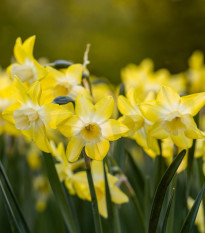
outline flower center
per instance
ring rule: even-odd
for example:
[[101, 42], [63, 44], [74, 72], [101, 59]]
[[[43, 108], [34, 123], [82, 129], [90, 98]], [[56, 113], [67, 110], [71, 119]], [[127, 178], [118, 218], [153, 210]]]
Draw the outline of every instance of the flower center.
[[167, 131], [175, 136], [179, 134], [178, 133], [183, 131], [187, 128], [186, 127], [183, 122], [182, 120], [183, 118], [180, 113], [176, 112], [172, 112], [169, 117], [168, 120], [164, 122], [164, 127], [166, 131], [167, 129]]
[[30, 64], [26, 64], [20, 65], [16, 64], [12, 65], [11, 70], [11, 75], [13, 79], [16, 76], [23, 82], [29, 81], [31, 83], [36, 80], [36, 74], [34, 65], [33, 65], [29, 63]]
[[64, 95], [68, 95], [72, 88], [72, 85], [68, 83], [64, 82], [60, 82], [62, 83], [59, 83], [55, 86], [53, 91], [54, 95], [54, 97], [62, 96]]
[[96, 124], [89, 124], [83, 128], [80, 133], [80, 134], [83, 138], [85, 141], [94, 142], [96, 141], [96, 143], [99, 139], [101, 135], [101, 131], [100, 127]]
[[14, 110], [14, 115], [15, 125], [17, 129], [24, 130], [28, 130], [31, 126], [31, 124], [39, 119], [39, 116], [38, 111], [32, 108], [26, 108], [24, 109], [19, 109], [15, 111]]

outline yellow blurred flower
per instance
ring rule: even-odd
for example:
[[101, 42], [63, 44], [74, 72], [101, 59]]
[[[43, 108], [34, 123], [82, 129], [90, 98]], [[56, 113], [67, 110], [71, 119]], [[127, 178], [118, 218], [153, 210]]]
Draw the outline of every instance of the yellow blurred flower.
[[141, 104], [139, 107], [143, 114], [146, 118], [154, 123], [150, 129], [149, 133], [152, 136], [159, 139], [163, 139], [170, 136], [173, 142], [180, 148], [187, 148], [191, 147], [193, 139], [205, 138], [205, 134], [197, 128], [197, 126], [193, 118], [205, 104], [205, 93], [199, 93], [180, 97], [179, 94], [172, 89], [168, 87], [162, 86], [157, 95], [156, 100]]
[[66, 153], [68, 160], [73, 162], [77, 160], [84, 146], [87, 155], [92, 159], [101, 160], [105, 157], [108, 152], [110, 145], [109, 141], [117, 140], [119, 138], [127, 132], [129, 129], [118, 121], [113, 119], [109, 119], [112, 114], [114, 106], [114, 101], [112, 97], [108, 96], [102, 99], [94, 105], [92, 104], [91, 100], [81, 95], [76, 98], [75, 109], [75, 115], [58, 125], [58, 127], [62, 134], [68, 137], [72, 137], [68, 144]]
[[189, 62], [189, 68], [187, 72], [188, 79], [190, 83], [189, 84], [189, 92], [192, 93], [198, 92], [205, 91], [205, 71], [204, 58], [203, 53], [199, 51], [195, 51], [190, 58], [188, 62]]
[[13, 104], [6, 109], [3, 113], [4, 118], [11, 123], [18, 129], [21, 130], [22, 134], [35, 142], [38, 147], [43, 151], [48, 152], [50, 151], [50, 145], [47, 137], [46, 128], [49, 127], [55, 129], [57, 124], [71, 115], [71, 112], [60, 106], [56, 104], [50, 103], [51, 100], [45, 96], [41, 89], [40, 83], [38, 81], [33, 84], [29, 87], [27, 87], [17, 78], [15, 78], [13, 83], [14, 91], [16, 99], [16, 103]]
[[[153, 123], [145, 118], [142, 114], [139, 108], [139, 104], [141, 104], [142, 103], [138, 96], [138, 94], [137, 89], [135, 89], [131, 88], [128, 92], [127, 94], [127, 98], [123, 96], [122, 95], [118, 97], [118, 105], [119, 111], [124, 115], [118, 120], [121, 122], [129, 128], [129, 132], [126, 135], [136, 140], [137, 143], [144, 148], [149, 155], [153, 157], [160, 153], [158, 144], [157, 139], [154, 138], [150, 136], [149, 132], [149, 128]], [[150, 99], [151, 98], [152, 100], [153, 96], [151, 92], [150, 94], [146, 100]]]
[[35, 36], [31, 36], [22, 43], [22, 42], [21, 38], [17, 38], [14, 48], [14, 55], [18, 63], [15, 63], [8, 67], [8, 72], [12, 79], [14, 79], [16, 75], [22, 82], [26, 82], [27, 84], [31, 84], [37, 80], [44, 78], [47, 73], [46, 69], [37, 62], [33, 56], [33, 49], [35, 41]]
[[[91, 166], [91, 170], [95, 188], [97, 199], [100, 214], [105, 218], [108, 216], [107, 211], [106, 197], [105, 186], [103, 163], [102, 161], [94, 161], [93, 159]], [[83, 172], [78, 172], [73, 175], [72, 177], [73, 185], [79, 198], [91, 201], [91, 198], [88, 184], [86, 172], [82, 171]], [[117, 204], [120, 204], [128, 202], [128, 197], [115, 185], [118, 181], [117, 177], [113, 176], [107, 172], [108, 183], [110, 191], [112, 203], [113, 202]]]

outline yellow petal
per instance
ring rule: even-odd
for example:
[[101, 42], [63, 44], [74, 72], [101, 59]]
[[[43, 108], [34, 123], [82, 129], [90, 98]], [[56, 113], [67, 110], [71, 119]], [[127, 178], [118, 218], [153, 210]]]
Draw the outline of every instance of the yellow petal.
[[162, 122], [160, 121], [155, 122], [150, 128], [150, 131], [149, 132], [151, 136], [156, 138], [159, 139], [164, 139], [168, 137], [169, 135], [169, 133], [165, 130], [164, 130], [162, 126]]
[[22, 104], [26, 103], [28, 100], [28, 96], [26, 90], [27, 92], [27, 88], [16, 76], [13, 82], [14, 92], [14, 96], [16, 100]]
[[125, 115], [133, 115], [137, 113], [133, 106], [132, 106], [128, 100], [128, 99], [121, 95], [121, 96], [118, 97], [118, 108], [121, 113]]
[[23, 48], [26, 53], [29, 57], [32, 57], [33, 55], [33, 50], [35, 42], [36, 36], [32, 36], [30, 37], [24, 41], [23, 46]]
[[66, 155], [69, 161], [72, 162], [76, 161], [79, 157], [82, 150], [84, 146], [84, 141], [79, 137], [72, 137], [69, 143], [68, 144], [66, 152]]
[[57, 104], [51, 103], [47, 104], [42, 108], [44, 109], [43, 116], [45, 120], [45, 121], [49, 126], [50, 128], [55, 129], [56, 129], [56, 126], [66, 119], [70, 117], [71, 116], [71, 112], [68, 111], [68, 110]]
[[81, 84], [83, 69], [83, 68], [82, 64], [75, 64], [70, 66], [69, 66], [67, 70], [66, 71], [67, 78], [70, 83], [75, 84]]
[[13, 116], [15, 110], [19, 109], [21, 105], [19, 103], [15, 103], [11, 105], [2, 113], [3, 118], [7, 120], [9, 123], [14, 124], [15, 124], [15, 122]]
[[41, 91], [42, 93], [40, 84], [37, 80], [37, 82], [33, 83], [29, 89], [28, 92], [28, 94], [30, 98], [35, 105], [39, 105], [40, 103]]
[[50, 152], [51, 150], [50, 144], [49, 144], [47, 136], [45, 127], [42, 121], [39, 121], [37, 122], [31, 126], [31, 128], [26, 132], [30, 133], [30, 135], [32, 139], [39, 149], [45, 152]]
[[91, 169], [93, 177], [93, 178], [95, 181], [100, 180], [104, 180], [104, 174], [103, 161], [101, 161], [93, 160], [91, 165]]
[[113, 186], [110, 187], [111, 197], [112, 202], [116, 203], [117, 204], [127, 203], [129, 200], [126, 194], [125, 194], [117, 187], [113, 185]]
[[64, 121], [58, 125], [58, 128], [63, 135], [67, 137], [71, 137], [77, 135], [82, 129], [84, 125], [80, 118], [77, 116], [75, 115], [73, 116], [67, 120]]
[[112, 140], [116, 140], [123, 136], [123, 135], [129, 131], [129, 129], [124, 125], [118, 121], [113, 119], [110, 119], [105, 122], [105, 123], [101, 125], [101, 131], [103, 136], [109, 140], [114, 141]]
[[91, 119], [94, 113], [94, 106], [91, 101], [87, 98], [81, 95], [76, 98], [76, 105], [75, 107], [76, 115], [78, 115], [81, 120], [85, 122], [90, 122]]
[[107, 140], [103, 138], [101, 138], [99, 142], [95, 143], [86, 143], [85, 147], [85, 151], [88, 157], [89, 157], [96, 160], [103, 160], [103, 159], [107, 154], [109, 150], [110, 145], [108, 140]]
[[189, 114], [193, 116], [195, 116], [205, 104], [205, 92], [201, 93], [198, 93], [185, 96], [181, 97], [181, 104], [180, 106], [183, 114]]
[[99, 210], [100, 215], [104, 217], [105, 218], [109, 217], [108, 216], [107, 209], [107, 205], [105, 195], [104, 196], [104, 197], [100, 199], [97, 200], [98, 204]]
[[205, 138], [205, 134], [197, 128], [197, 127], [196, 123], [195, 123], [193, 118], [188, 115], [187, 115], [183, 117], [183, 122], [186, 126], [186, 130], [184, 132], [187, 137], [191, 139], [198, 139]]
[[156, 100], [158, 104], [159, 103], [163, 106], [167, 108], [171, 107], [171, 108], [176, 106], [177, 107], [180, 102], [180, 97], [178, 93], [171, 88], [170, 87], [162, 86], [159, 91], [157, 95], [157, 96]]
[[139, 106], [140, 109], [145, 118], [146, 118], [150, 121], [154, 122], [161, 118], [163, 118], [164, 115], [166, 115], [167, 111], [163, 106], [156, 104], [156, 101], [149, 101], [149, 102], [141, 104]]
[[114, 105], [114, 101], [112, 96], [108, 96], [102, 99], [98, 102], [97, 103], [96, 105], [95, 103], [95, 112], [93, 117], [93, 121], [99, 123], [99, 124], [106, 120], [110, 118], [113, 112]]
[[184, 132], [180, 132], [177, 136], [171, 135], [170, 135], [175, 145], [176, 145], [180, 148], [186, 149], [184, 148], [190, 148], [192, 146], [193, 140], [185, 136]]

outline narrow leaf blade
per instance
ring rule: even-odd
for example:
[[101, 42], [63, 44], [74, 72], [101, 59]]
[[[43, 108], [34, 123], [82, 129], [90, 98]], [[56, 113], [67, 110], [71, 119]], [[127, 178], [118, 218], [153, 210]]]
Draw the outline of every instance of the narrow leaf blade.
[[164, 174], [158, 186], [155, 194], [151, 212], [149, 223], [149, 228], [148, 232], [151, 233], [156, 233], [158, 223], [162, 207], [163, 203], [166, 193], [168, 187], [180, 164], [185, 155], [186, 151], [187, 150], [184, 150], [180, 152], [172, 163], [167, 169]]
[[197, 215], [201, 200], [202, 200], [205, 190], [205, 184], [204, 184], [195, 201], [194, 204], [191, 209], [187, 216], [182, 228], [181, 232], [179, 233], [191, 233], [192, 231], [192, 229], [194, 225], [195, 220]]

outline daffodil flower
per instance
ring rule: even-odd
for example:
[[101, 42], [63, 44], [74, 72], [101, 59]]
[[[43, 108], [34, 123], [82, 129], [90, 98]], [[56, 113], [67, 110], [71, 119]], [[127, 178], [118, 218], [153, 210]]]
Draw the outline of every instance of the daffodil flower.
[[[149, 131], [148, 133], [149, 128], [153, 123], [145, 118], [142, 114], [139, 108], [139, 104], [142, 103], [137, 94], [138, 94], [137, 89], [131, 88], [128, 92], [126, 97], [125, 97], [121, 95], [118, 97], [118, 106], [119, 110], [123, 115], [119, 120], [129, 128], [129, 133], [128, 131], [127, 136], [135, 140], [139, 145], [143, 147], [150, 156], [155, 156], [160, 153], [159, 152], [159, 148], [158, 143], [156, 139], [150, 136]], [[150, 95], [145, 99], [147, 100], [154, 97], [153, 96], [151, 92]]]
[[106, 97], [102, 99], [94, 105], [91, 100], [81, 95], [76, 98], [75, 111], [75, 115], [59, 124], [58, 127], [61, 133], [67, 137], [72, 137], [68, 144], [66, 153], [68, 160], [72, 162], [77, 160], [84, 146], [85, 146], [85, 151], [88, 157], [98, 160], [102, 160], [108, 152], [110, 145], [109, 141], [117, 140], [119, 138], [128, 131], [128, 128], [118, 121], [114, 119], [109, 119], [112, 114], [114, 106], [114, 99], [110, 96]]
[[193, 118], [205, 104], [205, 93], [199, 93], [180, 97], [179, 94], [172, 89], [166, 86], [162, 86], [157, 95], [156, 100], [145, 103], [139, 106], [141, 111], [146, 118], [150, 121], [154, 122], [149, 132], [151, 136], [160, 139], [166, 138], [170, 136], [173, 141], [178, 147], [183, 148], [188, 148], [192, 146], [193, 139], [205, 138], [205, 134], [197, 128], [197, 126]]
[[49, 127], [55, 129], [57, 124], [71, 115], [71, 112], [60, 106], [56, 104], [51, 103], [50, 104], [51, 100], [45, 96], [41, 89], [40, 83], [38, 81], [33, 84], [28, 88], [17, 78], [15, 78], [13, 83], [14, 91], [17, 102], [8, 107], [3, 113], [4, 118], [8, 121], [15, 125], [16, 128], [20, 130], [24, 135], [33, 140], [36, 144], [42, 151], [49, 152], [50, 150], [50, 145], [47, 137], [46, 128]]
[[15, 63], [8, 67], [8, 71], [9, 75], [11, 75], [12, 79], [14, 79], [16, 75], [22, 82], [27, 82], [25, 83], [31, 84], [37, 80], [44, 78], [47, 73], [46, 69], [37, 62], [33, 56], [33, 49], [35, 41], [35, 36], [32, 36], [25, 40], [23, 44], [21, 38], [17, 38], [14, 48], [14, 55], [18, 63]]
[[67, 69], [57, 70], [51, 67], [47, 67], [47, 69], [49, 73], [47, 77], [41, 81], [42, 88], [48, 90], [53, 94], [54, 98], [60, 96], [67, 96], [67, 95], [74, 99], [80, 94], [86, 95], [89, 96], [89, 92], [81, 85], [82, 80], [83, 68], [84, 70], [83, 65], [79, 64], [70, 65]]
[[[106, 197], [105, 186], [103, 163], [102, 161], [97, 161], [93, 160], [91, 166], [91, 170], [94, 183], [94, 185], [96, 193], [98, 205], [100, 214], [105, 218], [108, 216], [107, 211]], [[88, 200], [91, 201], [91, 198], [88, 183], [87, 176], [85, 171], [75, 173], [72, 177], [72, 182], [78, 196], [82, 199]], [[113, 202], [117, 204], [120, 204], [128, 202], [128, 197], [115, 185], [118, 181], [117, 177], [113, 176], [107, 172], [108, 183], [110, 191], [112, 203]]]

